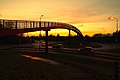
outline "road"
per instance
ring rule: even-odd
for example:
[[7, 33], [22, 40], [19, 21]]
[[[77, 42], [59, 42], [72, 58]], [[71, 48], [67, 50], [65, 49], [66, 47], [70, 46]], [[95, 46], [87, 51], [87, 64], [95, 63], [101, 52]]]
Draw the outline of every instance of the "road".
[[[6, 54], [3, 54], [4, 51], [6, 52], [7, 50], [7, 54], [9, 56], [11, 55], [11, 51], [13, 53], [17, 51], [18, 52], [20, 52], [19, 55], [18, 54], [14, 54], [14, 56], [20, 56], [30, 59], [32, 59], [34, 61], [33, 59], [39, 59], [36, 61], [45, 62], [47, 64], [52, 63], [50, 62], [54, 62], [58, 63], [57, 66], [61, 66], [63, 68], [62, 70], [67, 73], [64, 74], [69, 75], [68, 78], [69, 76], [71, 80], [102, 80], [100, 79], [105, 80], [112, 80], [114, 77], [114, 63], [107, 59], [101, 59], [94, 57], [90, 56], [78, 55], [75, 54], [75, 51], [69, 52], [68, 50], [67, 54], [64, 50], [64, 52], [58, 51], [59, 52], [54, 51], [50, 50], [52, 51], [48, 50], [50, 51], [48, 52], [52, 54], [42, 54], [42, 55], [38, 53], [45, 52], [44, 51], [44, 49], [39, 50], [38, 48], [34, 47], [34, 45], [28, 44], [24, 45], [19, 45], [9, 46], [13, 48], [9, 48], [8, 45], [6, 48], [2, 49], [3, 51], [1, 51], [2, 56], [5, 57], [6, 55]], [[13, 61], [17, 59], [18, 58], [14, 57], [15, 58], [17, 58], [12, 60]], [[15, 65], [19, 65], [20, 64], [14, 63]], [[27, 72], [24, 72], [28, 74], [28, 71], [24, 70]], [[20, 53], [23, 52], [26, 51], [25, 53]], [[26, 57], [24, 56], [26, 55], [28, 56]], [[65, 49], [69, 50], [68, 48]], [[4, 59], [2, 61], [5, 59], [3, 58], [0, 59]], [[104, 67], [105, 69], [105, 70], [103, 69]], [[3, 79], [5, 78], [3, 77], [2, 77]], [[46, 60], [48, 61], [43, 61]], [[8, 64], [9, 60], [7, 63]], [[23, 62], [25, 65], [24, 61]], [[34, 80], [36, 79], [31, 79]], [[64, 80], [66, 79], [61, 79]], [[75, 50], [74, 48], [73, 50]], [[10, 51], [10, 55], [9, 53]], [[35, 53], [36, 51], [37, 53]], [[8, 56], [7, 58], [9, 58]], [[53, 63], [52, 65], [54, 65]], [[108, 67], [109, 65], [109, 69]], [[14, 73], [13, 75], [15, 75]], [[51, 76], [53, 76], [52, 74]], [[26, 53], [27, 51], [27, 54]], [[54, 56], [56, 57], [53, 57]], [[32, 67], [31, 68], [32, 70]]]
[[[30, 50], [33, 49], [33, 46], [27, 45], [23, 45], [11, 46], [11, 44], [8, 48], [8, 46], [3, 48], [2, 49], [0, 52], [0, 80], [96, 80], [96, 79], [92, 72], [91, 74], [89, 71], [89, 73], [84, 71], [85, 70], [80, 70], [73, 67], [71, 67], [62, 63], [61, 61], [53, 60], [42, 57], [38, 57], [38, 54], [37, 57], [31, 57], [34, 55], [24, 53], [24, 51]], [[58, 64], [50, 64], [51, 60], [52, 62], [56, 62]], [[40, 60], [35, 60], [35, 59], [39, 59]], [[13, 48], [10, 48], [11, 47]], [[25, 57], [26, 56], [28, 57]]]

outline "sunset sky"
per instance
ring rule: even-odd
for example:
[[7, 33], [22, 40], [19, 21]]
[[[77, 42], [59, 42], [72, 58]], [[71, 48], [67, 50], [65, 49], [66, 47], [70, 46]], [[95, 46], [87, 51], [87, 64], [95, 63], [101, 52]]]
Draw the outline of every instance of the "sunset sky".
[[[115, 16], [119, 21], [120, 17], [120, 0], [0, 0], [0, 18], [5, 19], [16, 19], [33, 20], [38, 20], [40, 19], [40, 15], [45, 15], [42, 17], [42, 21], [52, 21], [68, 23], [73, 25], [77, 27], [83, 34], [83, 35], [87, 35], [91, 36], [96, 33], [111, 33], [115, 31], [116, 29], [116, 21], [114, 20], [108, 20], [108, 17], [113, 16]], [[66, 30], [51, 30], [50, 33], [64, 35], [68, 35], [68, 31]], [[38, 34], [37, 31], [36, 34]]]

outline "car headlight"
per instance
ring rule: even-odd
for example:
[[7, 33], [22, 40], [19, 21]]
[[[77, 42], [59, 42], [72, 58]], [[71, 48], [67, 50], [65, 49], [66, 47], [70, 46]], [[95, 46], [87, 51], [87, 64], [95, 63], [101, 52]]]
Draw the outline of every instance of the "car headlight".
[[94, 52], [94, 50], [90, 50], [93, 52]]

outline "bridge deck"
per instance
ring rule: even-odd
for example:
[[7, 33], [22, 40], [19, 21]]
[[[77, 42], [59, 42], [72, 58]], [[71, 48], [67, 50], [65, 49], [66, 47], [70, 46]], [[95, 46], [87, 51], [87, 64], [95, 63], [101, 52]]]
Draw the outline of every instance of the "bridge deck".
[[30, 32], [34, 31], [47, 30], [58, 28], [62, 28], [72, 30], [76, 32], [79, 36], [82, 36], [82, 33], [75, 27], [69, 24], [58, 22], [54, 22], [40, 21], [34, 21], [20, 20], [6, 20], [0, 19], [0, 36], [4, 36], [9, 35], [21, 33]]

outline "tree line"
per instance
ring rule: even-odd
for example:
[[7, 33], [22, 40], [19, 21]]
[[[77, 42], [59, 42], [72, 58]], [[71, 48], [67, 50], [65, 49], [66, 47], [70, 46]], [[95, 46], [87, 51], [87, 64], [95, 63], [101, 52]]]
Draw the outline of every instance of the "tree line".
[[84, 40], [92, 42], [106, 43], [120, 43], [120, 31], [116, 32], [114, 32], [110, 34], [111, 33], [105, 34], [99, 33], [95, 34], [91, 37], [87, 35], [84, 37]]
[[[114, 32], [110, 34], [105, 34], [99, 33], [95, 34], [91, 37], [87, 35], [83, 37], [75, 36], [69, 36], [71, 37], [67, 36], [60, 36], [59, 34], [56, 36], [50, 35], [48, 38], [49, 41], [55, 41], [69, 43], [67, 44], [71, 43], [86, 42], [91, 42], [106, 43], [117, 43], [115, 42], [120, 43], [120, 31], [117, 32]], [[35, 40], [39, 41], [40, 40], [45, 40], [45, 36], [40, 36], [42, 37], [37, 36], [33, 36], [29, 37], [30, 36], [24, 37], [23, 34], [19, 34], [21, 35], [14, 35], [8, 36], [0, 37], [0, 45], [3, 44], [16, 44], [27, 43], [31, 43], [35, 42]]]

